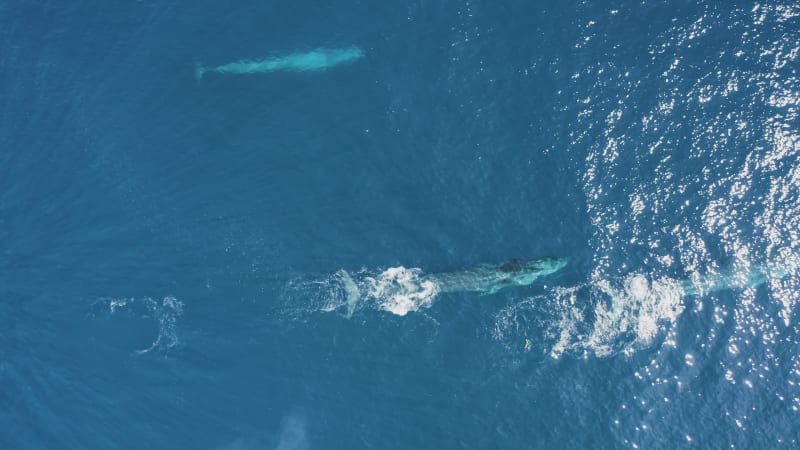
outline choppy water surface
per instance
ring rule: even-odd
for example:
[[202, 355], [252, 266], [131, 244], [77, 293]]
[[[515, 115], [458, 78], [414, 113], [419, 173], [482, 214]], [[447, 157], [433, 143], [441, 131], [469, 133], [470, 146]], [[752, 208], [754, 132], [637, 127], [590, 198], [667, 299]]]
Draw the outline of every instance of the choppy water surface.
[[[568, 4], [469, 2], [367, 4], [163, 2], [33, 4], [11, 1], [0, 6], [0, 448], [665, 448], [795, 448], [800, 440], [800, 335], [798, 327], [800, 219], [799, 110], [800, 7], [790, 2], [572, 2]], [[514, 259], [566, 258], [568, 266], [536, 279], [514, 278]], [[318, 49], [358, 49], [341, 61]], [[206, 73], [224, 66], [249, 70]]]

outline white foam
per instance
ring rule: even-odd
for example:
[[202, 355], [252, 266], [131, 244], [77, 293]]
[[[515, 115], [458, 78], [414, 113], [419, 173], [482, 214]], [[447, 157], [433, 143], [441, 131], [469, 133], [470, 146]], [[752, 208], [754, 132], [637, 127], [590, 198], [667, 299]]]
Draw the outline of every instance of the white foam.
[[543, 334], [551, 340], [543, 343], [539, 340], [540, 349], [552, 358], [558, 358], [567, 352], [605, 357], [621, 352], [630, 353], [637, 349], [651, 345], [657, 336], [671, 329], [684, 309], [683, 299], [684, 292], [678, 281], [667, 278], [652, 280], [643, 274], [631, 274], [617, 283], [601, 280], [585, 285], [568, 288], [556, 288], [548, 295], [510, 306], [498, 315], [495, 328], [495, 338], [504, 341], [512, 347], [529, 351], [531, 345], [521, 346], [518, 342], [530, 342], [534, 330], [529, 329], [527, 316], [539, 315], [539, 324], [549, 329]]
[[376, 277], [368, 277], [364, 280], [368, 288], [366, 294], [377, 301], [380, 308], [384, 310], [403, 317], [410, 312], [418, 311], [422, 307], [429, 307], [440, 290], [439, 285], [430, 280], [425, 280], [420, 277], [421, 269], [417, 268], [406, 268], [401, 266], [387, 269]]
[[[363, 270], [346, 275], [349, 281], [344, 278], [345, 272], [341, 270], [322, 279], [314, 280], [294, 280], [287, 284], [283, 295], [285, 312], [288, 317], [298, 320], [305, 320], [310, 312], [326, 312], [343, 311], [349, 307], [358, 310], [364, 308], [378, 309], [402, 316], [431, 306], [435, 298], [441, 290], [439, 285], [434, 281], [421, 276], [422, 271], [418, 268], [407, 268], [401, 266], [389, 268], [377, 274]], [[355, 288], [361, 296], [355, 305], [348, 305], [348, 300]]]
[[607, 307], [604, 302], [598, 302], [595, 311], [596, 318], [592, 332], [585, 341], [577, 340], [575, 345], [600, 356], [607, 356], [617, 351], [630, 351], [637, 347], [649, 346], [658, 334], [672, 327], [684, 309], [682, 298], [684, 293], [679, 282], [668, 278], [652, 280], [641, 274], [633, 274], [626, 277], [623, 281], [621, 289], [613, 289], [607, 281], [597, 282], [599, 289], [610, 298], [611, 308]]
[[136, 351], [141, 354], [149, 352], [154, 349], [166, 351], [178, 345], [177, 324], [178, 318], [183, 314], [183, 303], [172, 296], [163, 297], [161, 304], [154, 300], [150, 304], [153, 313], [159, 323], [159, 331], [156, 339], [149, 348]]

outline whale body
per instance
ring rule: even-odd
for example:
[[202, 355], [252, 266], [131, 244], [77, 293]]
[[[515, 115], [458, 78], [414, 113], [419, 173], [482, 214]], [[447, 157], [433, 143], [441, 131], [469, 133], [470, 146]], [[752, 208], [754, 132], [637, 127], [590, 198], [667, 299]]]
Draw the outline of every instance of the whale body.
[[718, 273], [701, 275], [682, 281], [679, 285], [685, 295], [701, 295], [729, 289], [746, 289], [759, 286], [773, 280], [779, 280], [789, 275], [797, 272], [800, 267], [800, 253], [790, 252], [766, 264], [753, 264], [738, 270], [726, 270]]
[[432, 274], [423, 278], [435, 283], [441, 292], [478, 292], [482, 294], [493, 294], [504, 288], [512, 286], [528, 286], [541, 278], [557, 272], [566, 266], [566, 260], [559, 258], [546, 258], [535, 260], [527, 260], [517, 259], [498, 265], [482, 265], [461, 271]]
[[[483, 295], [493, 294], [505, 288], [513, 286], [529, 286], [541, 278], [554, 274], [564, 268], [567, 264], [567, 260], [562, 258], [545, 258], [534, 260], [527, 260], [517, 259], [501, 264], [494, 265], [486, 264], [467, 269], [461, 271], [438, 273], [423, 276], [413, 282], [413, 286], [403, 294], [413, 296], [417, 294], [430, 293], [477, 292]], [[358, 285], [347, 271], [341, 269], [338, 273], [343, 283], [347, 307], [346, 317], [351, 317], [362, 295]]]
[[304, 72], [317, 71], [322, 71], [339, 65], [353, 62], [363, 57], [364, 53], [361, 48], [354, 46], [340, 48], [320, 48], [307, 52], [298, 52], [279, 57], [270, 58], [261, 60], [242, 60], [214, 67], [205, 67], [198, 64], [195, 69], [195, 78], [199, 81], [205, 74], [210, 72], [222, 74], [243, 74], [266, 73], [278, 71]]

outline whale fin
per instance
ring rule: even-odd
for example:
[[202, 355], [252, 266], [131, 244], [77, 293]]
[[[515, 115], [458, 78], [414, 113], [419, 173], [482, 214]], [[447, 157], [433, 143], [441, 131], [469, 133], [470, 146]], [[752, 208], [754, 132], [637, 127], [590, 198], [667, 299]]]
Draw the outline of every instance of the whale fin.
[[360, 299], [360, 290], [350, 275], [346, 270], [342, 269], [339, 274], [343, 281], [344, 285], [347, 306], [346, 317], [349, 319], [353, 314]]
[[208, 69], [199, 63], [196, 63], [195, 66], [194, 73], [195, 79], [198, 83], [200, 81], [205, 73]]

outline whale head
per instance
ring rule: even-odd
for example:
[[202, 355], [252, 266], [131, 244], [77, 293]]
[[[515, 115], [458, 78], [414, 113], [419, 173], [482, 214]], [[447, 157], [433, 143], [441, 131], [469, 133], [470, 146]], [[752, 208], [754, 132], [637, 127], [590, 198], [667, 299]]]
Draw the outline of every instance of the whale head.
[[540, 278], [548, 276], [561, 270], [567, 265], [567, 260], [563, 258], [545, 258], [533, 260], [514, 259], [498, 267], [503, 274], [504, 282], [510, 284], [524, 286], [530, 285]]

